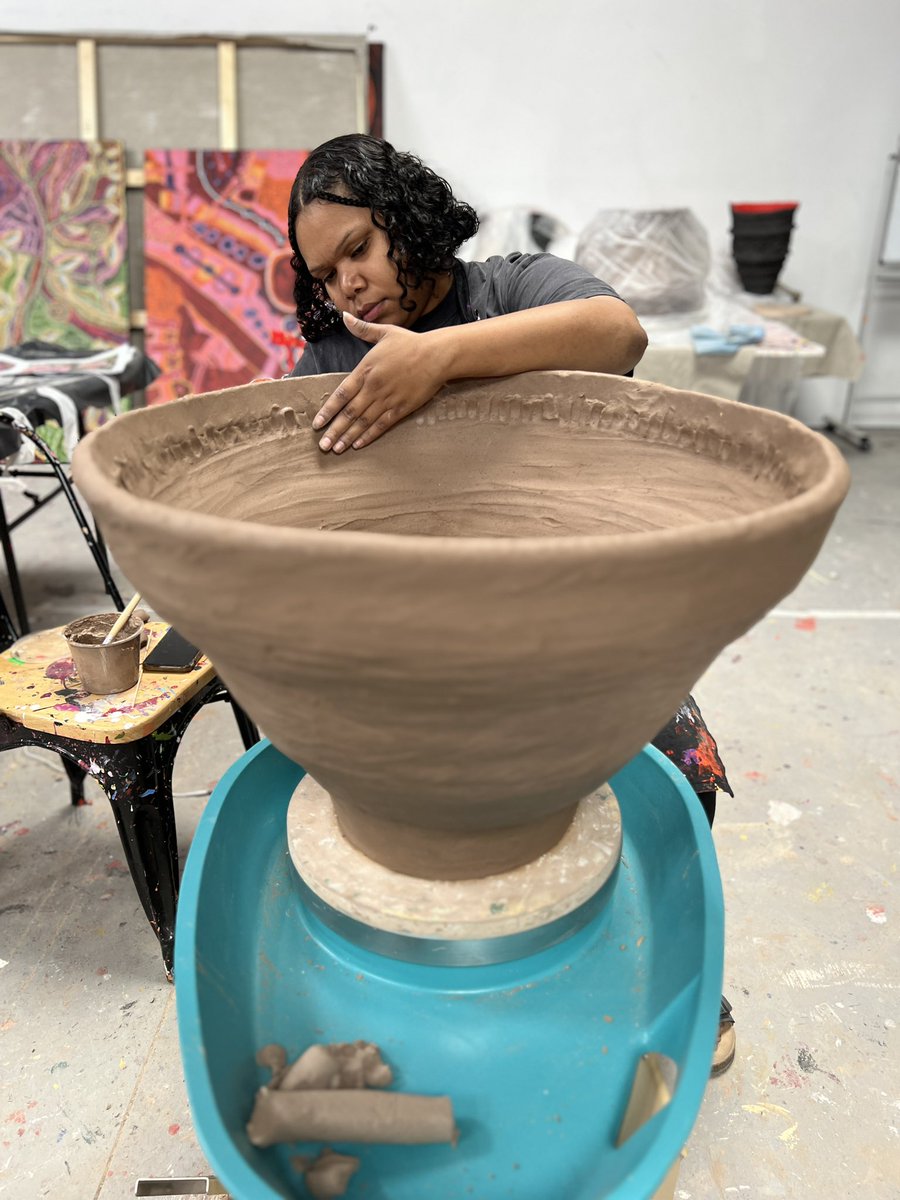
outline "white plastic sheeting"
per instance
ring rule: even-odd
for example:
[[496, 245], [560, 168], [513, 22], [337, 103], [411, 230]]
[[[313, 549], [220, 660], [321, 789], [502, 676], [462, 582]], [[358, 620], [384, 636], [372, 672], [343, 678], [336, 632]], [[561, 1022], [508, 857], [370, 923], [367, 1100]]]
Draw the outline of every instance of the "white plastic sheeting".
[[480, 226], [477, 234], [466, 246], [463, 257], [472, 261], [483, 261], [494, 255], [504, 257], [514, 252], [531, 253], [549, 252], [559, 254], [559, 244], [570, 235], [564, 223], [557, 217], [525, 207], [506, 207], [479, 213]]
[[700, 311], [704, 306], [706, 281], [710, 266], [710, 247], [707, 231], [690, 209], [646, 210], [624, 209], [607, 209], [598, 211], [581, 233], [576, 246], [575, 261], [612, 286], [638, 314], [649, 315]]

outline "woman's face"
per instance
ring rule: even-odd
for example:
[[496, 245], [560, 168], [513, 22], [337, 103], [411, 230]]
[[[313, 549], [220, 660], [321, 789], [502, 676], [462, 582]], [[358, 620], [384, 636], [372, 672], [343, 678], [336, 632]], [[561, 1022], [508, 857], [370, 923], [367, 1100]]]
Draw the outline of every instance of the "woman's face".
[[407, 327], [437, 304], [449, 287], [449, 276], [436, 289], [434, 281], [427, 280], [416, 289], [408, 289], [405, 299], [407, 305], [412, 301], [415, 306], [410, 312], [400, 306], [403, 293], [394, 262], [388, 257], [389, 241], [385, 231], [374, 226], [369, 209], [316, 200], [305, 207], [297, 218], [295, 231], [301, 255], [311, 275], [322, 283], [331, 301], [340, 312], [347, 312], [369, 322]]

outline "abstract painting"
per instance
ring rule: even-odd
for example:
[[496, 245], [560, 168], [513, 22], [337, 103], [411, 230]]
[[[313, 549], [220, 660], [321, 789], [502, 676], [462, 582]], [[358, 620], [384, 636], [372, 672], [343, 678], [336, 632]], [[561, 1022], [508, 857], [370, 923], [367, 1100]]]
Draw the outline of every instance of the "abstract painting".
[[73, 349], [113, 345], [127, 340], [129, 321], [126, 246], [124, 148], [119, 142], [0, 140], [0, 348], [16, 346], [27, 340], [39, 340]]
[[288, 198], [294, 178], [306, 155], [303, 151], [148, 150], [145, 156], [144, 225], [145, 300], [147, 312], [146, 353], [161, 368], [161, 376], [147, 391], [148, 404], [159, 403], [185, 395], [239, 385], [260, 377], [278, 378], [292, 370], [304, 347], [295, 316], [290, 246], [286, 234]]

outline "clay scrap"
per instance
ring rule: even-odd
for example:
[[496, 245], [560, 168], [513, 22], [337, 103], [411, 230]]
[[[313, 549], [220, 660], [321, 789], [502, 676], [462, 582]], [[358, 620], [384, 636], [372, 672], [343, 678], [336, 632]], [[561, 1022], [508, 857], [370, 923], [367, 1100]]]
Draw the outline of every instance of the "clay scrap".
[[259, 1066], [267, 1068], [271, 1071], [272, 1075], [269, 1086], [273, 1087], [277, 1086], [277, 1081], [286, 1068], [287, 1062], [286, 1050], [278, 1044], [272, 1043], [263, 1047], [257, 1052], [256, 1061]]
[[288, 1064], [285, 1048], [277, 1044], [269, 1044], [261, 1048], [256, 1055], [257, 1064], [267, 1068], [273, 1073], [267, 1088], [274, 1090], [385, 1087], [393, 1083], [393, 1072], [382, 1059], [379, 1048], [372, 1043], [359, 1040], [351, 1043], [313, 1044], [293, 1064]]
[[354, 1043], [319, 1044], [311, 1046], [292, 1064], [288, 1066], [278, 1085], [281, 1090], [316, 1089], [355, 1089], [367, 1087], [387, 1087], [393, 1082], [393, 1074], [389, 1066], [383, 1062], [378, 1047], [370, 1043], [358, 1041]]
[[313, 1200], [336, 1200], [345, 1194], [351, 1178], [359, 1168], [360, 1162], [358, 1158], [338, 1153], [325, 1146], [314, 1159], [307, 1156], [295, 1156], [291, 1161], [294, 1168], [303, 1173], [305, 1184]]

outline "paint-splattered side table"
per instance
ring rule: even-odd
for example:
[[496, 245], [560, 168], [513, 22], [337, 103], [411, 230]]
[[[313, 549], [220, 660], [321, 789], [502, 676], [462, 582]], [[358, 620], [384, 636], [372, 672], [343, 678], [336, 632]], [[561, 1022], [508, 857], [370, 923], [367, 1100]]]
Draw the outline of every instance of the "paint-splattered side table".
[[[126, 692], [107, 696], [92, 695], [81, 690], [61, 627], [28, 635], [0, 655], [0, 751], [30, 745], [51, 749], [62, 757], [70, 780], [72, 804], [82, 803], [84, 775], [91, 774], [103, 788], [111, 805], [130, 872], [146, 914], [160, 942], [167, 977], [172, 978], [175, 918], [179, 880], [179, 865], [171, 782], [175, 756], [184, 731], [197, 710], [210, 701], [230, 698], [209, 661], [202, 656], [194, 670], [186, 673], [154, 673], [141, 671], [137, 684]], [[258, 737], [252, 725], [236, 710], [242, 738], [247, 749]], [[146, 652], [168, 628], [164, 623], [149, 622]]]

